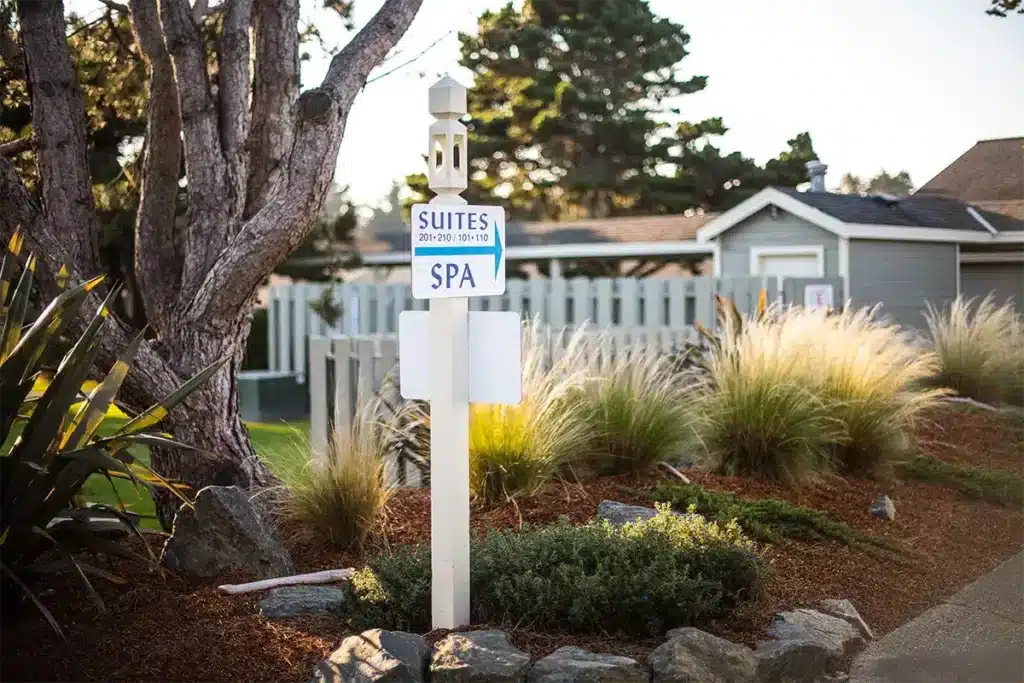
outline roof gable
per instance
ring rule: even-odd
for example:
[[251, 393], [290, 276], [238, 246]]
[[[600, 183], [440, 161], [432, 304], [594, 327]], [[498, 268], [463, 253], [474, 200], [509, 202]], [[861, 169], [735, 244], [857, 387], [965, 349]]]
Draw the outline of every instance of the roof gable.
[[1024, 137], [1016, 137], [979, 141], [919, 189], [914, 195], [938, 195], [973, 203], [984, 202], [1024, 200]]

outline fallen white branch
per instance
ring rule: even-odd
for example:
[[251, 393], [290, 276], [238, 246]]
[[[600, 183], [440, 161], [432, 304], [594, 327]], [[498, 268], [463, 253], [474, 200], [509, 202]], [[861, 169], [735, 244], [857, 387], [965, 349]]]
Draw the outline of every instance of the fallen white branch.
[[675, 476], [681, 480], [686, 484], [692, 484], [691, 480], [674, 467], [666, 462], [662, 461], [658, 463], [671, 472]]
[[995, 412], [999, 412], [1000, 409], [989, 404], [981, 402], [971, 398], [954, 396], [947, 396], [942, 398], [948, 402], [964, 403], [986, 410]]
[[281, 586], [301, 584], [322, 584], [348, 580], [355, 571], [351, 568], [336, 569], [276, 578], [241, 584], [231, 584], [218, 586], [220, 590], [230, 594], [235, 594], [253, 592]]

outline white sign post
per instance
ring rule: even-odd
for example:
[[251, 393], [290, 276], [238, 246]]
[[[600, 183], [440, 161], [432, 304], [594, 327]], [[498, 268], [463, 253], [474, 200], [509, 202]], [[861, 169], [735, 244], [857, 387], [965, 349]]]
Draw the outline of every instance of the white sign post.
[[[499, 403], [518, 403], [521, 396], [521, 332], [518, 313], [496, 312], [468, 312], [468, 296], [497, 296], [505, 293], [505, 217], [502, 207], [469, 205], [459, 194], [468, 187], [467, 128], [457, 120], [467, 112], [466, 89], [447, 75], [429, 89], [429, 111], [438, 120], [429, 127], [428, 186], [437, 194], [429, 203], [413, 206], [411, 229], [412, 294], [417, 299], [430, 299], [430, 311], [402, 311], [399, 323], [399, 354], [402, 397], [430, 400], [432, 611], [433, 627], [450, 629], [470, 624], [469, 489], [469, 400]], [[470, 369], [476, 370], [471, 382]]]

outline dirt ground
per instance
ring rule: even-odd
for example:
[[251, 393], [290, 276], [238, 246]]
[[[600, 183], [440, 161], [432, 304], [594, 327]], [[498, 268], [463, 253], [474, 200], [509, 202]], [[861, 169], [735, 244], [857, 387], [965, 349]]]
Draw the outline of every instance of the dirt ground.
[[[135, 568], [132, 575], [123, 563], [106, 565], [132, 580], [121, 586], [96, 582], [108, 609], [99, 614], [74, 578], [58, 580], [40, 597], [51, 607], [69, 637], [65, 645], [29, 607], [4, 604], [0, 651], [0, 679], [7, 681], [307, 681], [317, 661], [331, 652], [348, 633], [338, 620], [321, 618], [268, 622], [257, 615], [257, 595], [224, 595], [211, 585], [191, 585], [170, 574]], [[775, 497], [829, 512], [864, 532], [891, 538], [910, 551], [904, 555], [872, 553], [830, 542], [809, 544], [791, 541], [763, 547], [775, 572], [762, 600], [707, 628], [714, 633], [752, 645], [762, 638], [774, 612], [796, 606], [812, 606], [824, 598], [849, 598], [878, 635], [890, 631], [991, 569], [1024, 546], [1024, 512], [966, 500], [938, 485], [905, 482], [835, 481], [795, 492], [766, 482], [688, 472], [692, 479], [710, 489], [734, 492], [746, 498]], [[472, 511], [472, 526], [479, 529], [542, 525], [564, 515], [580, 523], [592, 518], [601, 499], [651, 505], [640, 492], [668, 479], [659, 475], [638, 478], [622, 477], [552, 485], [533, 500]], [[937, 413], [917, 431], [922, 451], [944, 459], [1021, 472], [1024, 467], [1024, 443], [1019, 428], [980, 412], [948, 409]], [[429, 540], [429, 493], [410, 489], [399, 493], [391, 506], [383, 546]], [[642, 657], [659, 643], [513, 631], [514, 642], [537, 657], [567, 644]], [[328, 551], [318, 545], [288, 540], [300, 572], [357, 565], [358, 558]], [[894, 500], [898, 514], [892, 523], [874, 519], [869, 513], [870, 503], [883, 491]], [[225, 576], [218, 583], [245, 580], [243, 576]]]

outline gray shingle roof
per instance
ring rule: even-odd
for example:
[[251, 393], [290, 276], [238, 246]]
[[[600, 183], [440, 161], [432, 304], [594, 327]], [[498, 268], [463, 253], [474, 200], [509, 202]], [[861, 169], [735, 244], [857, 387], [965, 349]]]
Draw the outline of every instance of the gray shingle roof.
[[[776, 189], [789, 195], [810, 206], [846, 223], [962, 230], [987, 233], [986, 229], [966, 210], [970, 205], [960, 200], [934, 196], [921, 196], [913, 195], [893, 201], [878, 197], [827, 193], [799, 192], [792, 188], [777, 187]], [[998, 232], [1024, 231], [1024, 221], [974, 207]]]

